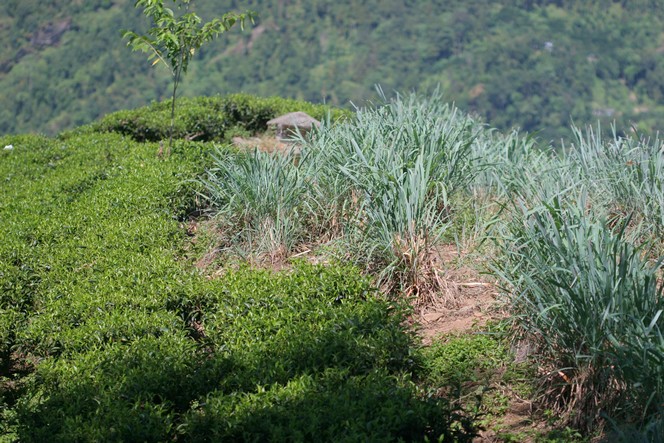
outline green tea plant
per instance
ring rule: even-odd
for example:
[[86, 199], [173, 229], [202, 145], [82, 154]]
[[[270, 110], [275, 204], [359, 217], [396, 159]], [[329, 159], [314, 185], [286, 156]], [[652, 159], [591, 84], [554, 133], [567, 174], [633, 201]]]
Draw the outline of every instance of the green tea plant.
[[[221, 373], [219, 389], [205, 397], [205, 403], [191, 409], [184, 420], [193, 442], [210, 435], [219, 440], [238, 440], [249, 434], [259, 440], [415, 440], [427, 436], [435, 440], [443, 435], [453, 441], [470, 441], [476, 430], [464, 411], [451, 408], [445, 399], [421, 399], [416, 401], [418, 389], [406, 372], [416, 368], [413, 356], [412, 335], [401, 333], [401, 323], [409, 311], [405, 303], [393, 303], [375, 296], [376, 290], [357, 268], [347, 265], [323, 266], [300, 262], [289, 272], [252, 271], [247, 269], [227, 272], [217, 292], [208, 294], [205, 323], [208, 343], [223, 357], [217, 370]], [[426, 421], [430, 429], [421, 428]], [[236, 394], [226, 395], [231, 388]]]
[[507, 360], [508, 353], [500, 339], [485, 333], [478, 333], [471, 335], [449, 336], [435, 342], [428, 348], [424, 350], [424, 365], [430, 380], [440, 386], [453, 386], [476, 381], [490, 371], [504, 364]]
[[[121, 347], [139, 339], [170, 338], [174, 335], [185, 336], [186, 325], [177, 313], [166, 309], [166, 300], [182, 289], [193, 285], [193, 274], [173, 266], [183, 236], [177, 220], [187, 214], [194, 191], [187, 179], [204, 168], [205, 150], [200, 144], [175, 145], [172, 157], [167, 161], [156, 163], [153, 145], [139, 145], [118, 134], [88, 134], [63, 141], [32, 136], [12, 137], [3, 141], [14, 146], [14, 151], [0, 152], [0, 217], [3, 221], [0, 245], [0, 359], [0, 413], [3, 424], [0, 433], [11, 432], [21, 441], [68, 440], [66, 436], [40, 434], [39, 427], [29, 426], [35, 416], [19, 415], [19, 403], [39, 404], [48, 363], [58, 363], [60, 381], [77, 376], [71, 362], [75, 355], [90, 359], [97, 353], [114, 346]], [[81, 397], [71, 402], [72, 408], [88, 408], [95, 398], [81, 391]], [[91, 427], [78, 426], [75, 439], [94, 439]], [[77, 419], [73, 415], [53, 417], [57, 422]], [[36, 421], [51, 423], [47, 413]], [[28, 386], [27, 379], [36, 378], [35, 384]]]
[[[173, 84], [171, 106], [171, 129], [169, 133], [169, 149], [171, 149], [173, 132], [177, 89], [181, 81], [182, 75], [186, 74], [190, 60], [201, 46], [228, 31], [238, 22], [242, 29], [247, 18], [253, 23], [255, 15], [251, 10], [241, 14], [227, 13], [221, 17], [202, 24], [202, 19], [194, 12], [189, 12], [177, 17], [171, 8], [166, 7], [163, 0], [136, 0], [135, 7], [144, 7], [144, 14], [154, 22], [155, 26], [149, 29], [146, 35], [140, 35], [132, 31], [124, 31], [123, 38], [128, 39], [128, 45], [135, 51], [149, 52], [148, 60], [154, 60], [153, 65], [161, 62], [170, 69], [173, 79]], [[174, 4], [180, 9], [188, 10], [191, 0], [174, 0]]]
[[[258, 97], [246, 94], [232, 94], [227, 96], [201, 97], [181, 97], [178, 101], [175, 125], [172, 131], [173, 138], [183, 138], [200, 141], [230, 142], [228, 131], [234, 128], [254, 134], [266, 130], [266, 121], [285, 113], [301, 110], [318, 119], [323, 119], [329, 114], [333, 121], [351, 117], [349, 112], [324, 105], [277, 97]], [[116, 132], [126, 135], [139, 142], [158, 142], [168, 137], [171, 130], [170, 121], [171, 101], [166, 101], [135, 109], [114, 112], [89, 125], [61, 134], [59, 138], [67, 138], [76, 135], [98, 132]]]

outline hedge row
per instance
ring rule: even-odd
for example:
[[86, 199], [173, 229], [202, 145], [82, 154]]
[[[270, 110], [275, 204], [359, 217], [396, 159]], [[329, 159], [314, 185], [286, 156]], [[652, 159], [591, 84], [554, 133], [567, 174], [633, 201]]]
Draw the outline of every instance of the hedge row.
[[[244, 94], [234, 94], [226, 96], [189, 98], [183, 97], [177, 100], [175, 127], [173, 135], [176, 139], [188, 139], [198, 141], [227, 141], [236, 134], [253, 134], [267, 130], [266, 123], [271, 119], [289, 112], [302, 111], [321, 121], [329, 116], [332, 121], [352, 117], [350, 111], [334, 108], [324, 105], [317, 105], [307, 102], [276, 97], [263, 98]], [[171, 102], [167, 100], [162, 102], [156, 102], [149, 106], [132, 110], [126, 110], [113, 113], [90, 125], [71, 133], [91, 132], [115, 132], [130, 136], [137, 141], [157, 141], [169, 138]]]

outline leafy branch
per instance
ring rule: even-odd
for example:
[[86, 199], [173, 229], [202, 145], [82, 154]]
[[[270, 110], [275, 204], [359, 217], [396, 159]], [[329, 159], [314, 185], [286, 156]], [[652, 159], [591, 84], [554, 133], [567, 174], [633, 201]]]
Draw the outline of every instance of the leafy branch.
[[172, 145], [173, 132], [175, 117], [176, 96], [183, 74], [186, 74], [190, 61], [201, 46], [228, 31], [237, 23], [243, 30], [245, 21], [249, 20], [254, 24], [255, 12], [249, 11], [239, 14], [230, 12], [203, 24], [201, 18], [194, 12], [188, 12], [192, 0], [172, 0], [176, 8], [187, 12], [177, 17], [173, 9], [165, 6], [163, 0], [136, 0], [135, 8], [142, 7], [144, 15], [152, 20], [154, 26], [144, 35], [131, 31], [123, 31], [123, 38], [128, 40], [127, 44], [132, 50], [148, 53], [148, 60], [152, 61], [153, 66], [161, 62], [168, 67], [173, 78], [171, 113], [171, 124], [169, 132], [169, 152]]

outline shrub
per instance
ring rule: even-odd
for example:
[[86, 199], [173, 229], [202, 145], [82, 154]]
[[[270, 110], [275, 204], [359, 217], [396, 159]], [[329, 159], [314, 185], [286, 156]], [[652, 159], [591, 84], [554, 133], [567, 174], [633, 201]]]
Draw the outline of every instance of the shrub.
[[652, 416], [664, 399], [663, 373], [664, 343], [662, 338], [663, 286], [657, 281], [659, 262], [653, 265], [644, 256], [644, 246], [634, 247], [624, 238], [629, 218], [614, 229], [602, 218], [587, 212], [586, 200], [565, 201], [558, 197], [531, 209], [524, 205], [509, 221], [502, 245], [502, 256], [495, 260], [495, 270], [502, 278], [511, 294], [512, 305], [519, 324], [548, 360], [552, 372], [549, 379], [552, 397], [556, 399], [558, 410], [568, 413], [573, 423], [589, 428], [599, 425], [600, 414], [614, 415], [623, 420], [638, 420]]
[[185, 441], [234, 441], [252, 439], [263, 441], [325, 441], [346, 442], [367, 441], [371, 442], [433, 440], [442, 441], [471, 442], [477, 432], [463, 415], [449, 409], [442, 411], [440, 401], [414, 401], [417, 395], [415, 386], [406, 380], [398, 379], [381, 370], [359, 377], [349, 377], [345, 372], [330, 370], [314, 376], [308, 375], [298, 376], [284, 386], [276, 384], [258, 387], [257, 392], [239, 396], [210, 395], [204, 404], [192, 411], [187, 418], [186, 427], [189, 432]]
[[[181, 98], [177, 109], [173, 137], [198, 141], [225, 141], [227, 131], [231, 128], [241, 128], [253, 133], [263, 132], [267, 129], [266, 124], [268, 120], [288, 112], [301, 111], [307, 112], [315, 118], [322, 119], [329, 113], [334, 120], [351, 116], [348, 111], [334, 110], [324, 105], [314, 105], [307, 102], [278, 98], [264, 98], [241, 94], [235, 94], [224, 97], [213, 97]], [[149, 141], [160, 141], [168, 138], [170, 127], [170, 101], [163, 101], [146, 107], [128, 111], [121, 111], [111, 114], [92, 124], [86, 131], [105, 132], [116, 132], [127, 135], [140, 142]]]
[[[91, 130], [97, 132], [115, 132], [126, 135], [139, 142], [153, 142], [167, 139], [170, 128], [170, 114], [169, 101], [153, 103], [149, 106], [132, 110], [125, 110], [110, 114], [91, 125]], [[173, 137], [178, 139], [189, 138], [199, 141], [222, 140], [228, 124], [226, 116], [221, 112], [221, 106], [216, 100], [205, 98], [180, 98], [180, 105], [177, 110], [173, 131]]]
[[[415, 368], [411, 353], [413, 338], [403, 331], [404, 312], [389, 303], [372, 296], [373, 291], [367, 280], [351, 267], [328, 267], [299, 264], [291, 274], [243, 269], [228, 273], [223, 279], [198, 287], [201, 292], [189, 295], [197, 309], [200, 334], [194, 341], [183, 327], [170, 327], [121, 340], [106, 341], [104, 345], [84, 347], [42, 361], [17, 405], [16, 430], [22, 441], [40, 441], [47, 437], [52, 441], [90, 440], [143, 440], [162, 441], [175, 438], [191, 441], [257, 439], [386, 440], [446, 437], [469, 442], [476, 430], [471, 417], [441, 399], [425, 399], [407, 374]], [[137, 321], [140, 316], [122, 310]], [[114, 327], [111, 321], [104, 328]]]
[[435, 386], [455, 386], [468, 382], [475, 382], [482, 377], [484, 372], [502, 365], [507, 359], [507, 351], [502, 343], [494, 337], [484, 334], [476, 334], [474, 335], [463, 335], [455, 337], [448, 337], [443, 340], [437, 341], [424, 351], [425, 368], [428, 379]]

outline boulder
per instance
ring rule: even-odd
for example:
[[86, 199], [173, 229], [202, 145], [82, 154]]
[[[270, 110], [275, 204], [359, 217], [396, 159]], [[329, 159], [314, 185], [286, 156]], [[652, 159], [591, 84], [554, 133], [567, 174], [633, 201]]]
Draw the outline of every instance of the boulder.
[[277, 138], [283, 141], [292, 138], [293, 134], [299, 132], [304, 135], [308, 133], [314, 127], [318, 127], [320, 122], [307, 114], [299, 111], [286, 114], [275, 118], [267, 122], [268, 127], [275, 129]]

